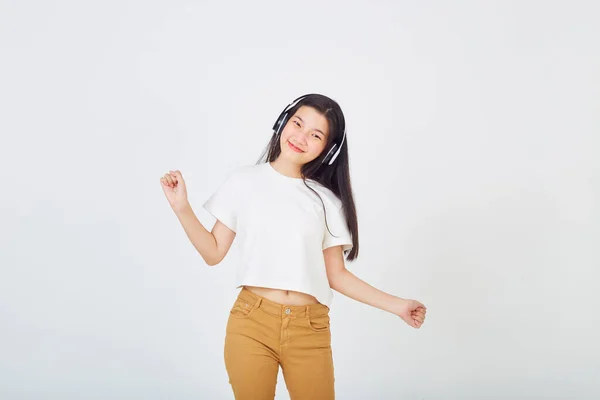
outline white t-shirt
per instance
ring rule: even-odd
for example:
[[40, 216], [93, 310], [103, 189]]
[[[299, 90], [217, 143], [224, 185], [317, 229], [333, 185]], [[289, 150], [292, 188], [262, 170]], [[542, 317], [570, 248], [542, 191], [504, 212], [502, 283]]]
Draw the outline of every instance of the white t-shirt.
[[[237, 287], [244, 285], [296, 291], [311, 294], [322, 304], [330, 306], [333, 295], [326, 273], [323, 250], [331, 246], [342, 245], [344, 251], [352, 248], [352, 238], [343, 213], [341, 200], [329, 189], [315, 181], [307, 179], [306, 183], [321, 196], [323, 203], [304, 183], [301, 178], [288, 177], [277, 171], [267, 162], [256, 165], [247, 165], [233, 169], [218, 189], [203, 205], [208, 212], [237, 234], [235, 241], [239, 247], [240, 258], [237, 270]], [[333, 236], [326, 229], [323, 202], [326, 209], [327, 223]]]

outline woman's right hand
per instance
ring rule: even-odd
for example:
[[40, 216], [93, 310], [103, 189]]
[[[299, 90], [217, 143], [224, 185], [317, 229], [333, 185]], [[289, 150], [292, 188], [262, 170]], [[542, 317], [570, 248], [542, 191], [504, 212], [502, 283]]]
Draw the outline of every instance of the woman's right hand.
[[174, 171], [170, 171], [160, 179], [162, 188], [170, 205], [174, 211], [179, 211], [189, 204], [188, 202], [186, 185], [181, 173], [178, 169]]

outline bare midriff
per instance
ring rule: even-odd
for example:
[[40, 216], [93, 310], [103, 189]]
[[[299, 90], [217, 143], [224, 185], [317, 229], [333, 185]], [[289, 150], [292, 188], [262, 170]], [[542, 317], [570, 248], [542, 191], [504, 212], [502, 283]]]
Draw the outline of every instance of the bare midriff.
[[259, 296], [277, 303], [292, 306], [300, 306], [319, 303], [315, 297], [305, 293], [294, 291], [251, 286], [243, 286]]

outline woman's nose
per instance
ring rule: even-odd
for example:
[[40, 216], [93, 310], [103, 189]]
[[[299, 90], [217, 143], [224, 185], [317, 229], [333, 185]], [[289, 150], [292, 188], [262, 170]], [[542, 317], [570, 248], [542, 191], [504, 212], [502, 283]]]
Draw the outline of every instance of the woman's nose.
[[299, 140], [303, 143], [305, 143], [307, 140], [309, 136], [310, 132], [307, 130], [301, 130], [301, 134], [299, 136]]

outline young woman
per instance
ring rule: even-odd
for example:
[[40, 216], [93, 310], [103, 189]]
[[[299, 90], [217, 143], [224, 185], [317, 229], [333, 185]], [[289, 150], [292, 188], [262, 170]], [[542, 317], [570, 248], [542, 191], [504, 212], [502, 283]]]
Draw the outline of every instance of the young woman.
[[349, 173], [348, 144], [342, 110], [334, 100], [320, 94], [308, 94], [300, 97], [287, 106], [275, 122], [273, 136], [257, 164], [239, 167], [230, 172], [219, 188], [202, 206], [217, 219], [209, 233], [196, 218], [187, 199], [186, 186], [180, 171], [170, 171], [160, 179], [165, 195], [192, 243], [209, 266], [221, 263], [236, 237], [240, 250], [240, 261], [237, 271], [237, 287], [241, 289], [231, 309], [226, 330], [224, 355], [227, 372], [236, 399], [273, 399], [280, 365], [292, 400], [334, 399], [334, 379], [329, 312], [333, 289], [353, 299], [397, 315], [413, 328], [420, 328], [425, 320], [426, 306], [415, 300], [405, 299], [382, 292], [359, 279], [345, 268], [345, 261], [356, 260], [358, 253], [358, 226]]

